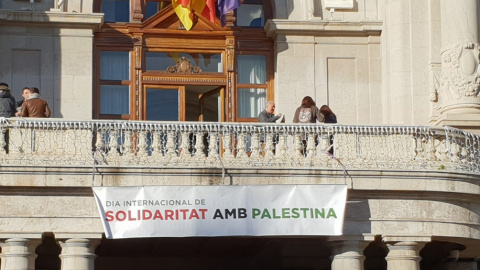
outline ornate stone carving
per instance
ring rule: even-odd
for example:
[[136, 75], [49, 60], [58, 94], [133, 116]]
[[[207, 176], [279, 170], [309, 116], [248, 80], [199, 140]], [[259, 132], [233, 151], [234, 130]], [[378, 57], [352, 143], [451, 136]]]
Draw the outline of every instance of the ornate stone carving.
[[177, 61], [176, 65], [172, 66], [169, 66], [165, 72], [167, 73], [188, 74], [199, 74], [203, 73], [202, 69], [196, 66], [194, 66], [190, 63], [189, 59], [183, 56]]
[[463, 44], [459, 44], [449, 50], [445, 50], [442, 54], [442, 72], [440, 78], [440, 92], [439, 94], [444, 96], [443, 100], [457, 100], [461, 98], [477, 98], [479, 94], [480, 78], [480, 52], [478, 43], [469, 43]]

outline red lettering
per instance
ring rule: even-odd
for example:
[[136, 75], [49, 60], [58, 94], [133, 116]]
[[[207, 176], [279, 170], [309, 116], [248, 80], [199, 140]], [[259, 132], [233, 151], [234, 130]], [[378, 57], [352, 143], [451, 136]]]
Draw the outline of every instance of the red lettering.
[[114, 221], [113, 211], [108, 211], [104, 214], [106, 214], [106, 221], [109, 222]]
[[131, 211], [129, 209], [128, 214], [128, 220], [130, 221], [134, 221], [138, 219], [132, 217], [131, 215]]
[[170, 220], [174, 220], [174, 211], [172, 210], [165, 210], [165, 220], [172, 219]]
[[200, 219], [205, 219], [205, 213], [206, 213], [208, 209], [198, 209], [202, 214], [202, 218]]
[[160, 210], [156, 210], [155, 213], [154, 218], [153, 216], [153, 220], [158, 219], [163, 220], [163, 217]]
[[180, 209], [182, 210], [178, 210], [183, 214], [183, 220], [187, 219], [187, 216], [186, 215], [188, 211], [188, 209]]
[[124, 221], [127, 217], [126, 213], [123, 211], [118, 211], [115, 216], [117, 217], [115, 218], [119, 221]]
[[197, 209], [192, 209], [191, 213], [190, 214], [189, 219], [196, 218], [194, 219], [199, 219], [199, 216], [196, 210]]
[[148, 220], [152, 218], [152, 212], [149, 210], [143, 210], [142, 213], [142, 220]]

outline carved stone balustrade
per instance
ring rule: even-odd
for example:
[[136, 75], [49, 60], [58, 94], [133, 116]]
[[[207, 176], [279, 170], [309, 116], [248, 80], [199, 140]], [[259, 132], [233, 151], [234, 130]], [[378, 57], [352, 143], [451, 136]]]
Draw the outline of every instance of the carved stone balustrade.
[[0, 125], [0, 161], [2, 165], [17, 166], [60, 166], [93, 167], [97, 166], [158, 168], [166, 167], [205, 168], [304, 168], [350, 170], [416, 170], [425, 171], [440, 170], [469, 173], [480, 173], [480, 139], [478, 135], [447, 127], [443, 128], [435, 128], [419, 126], [365, 126], [274, 124], [173, 122], [91, 121], [68, 121], [61, 119], [2, 119]]

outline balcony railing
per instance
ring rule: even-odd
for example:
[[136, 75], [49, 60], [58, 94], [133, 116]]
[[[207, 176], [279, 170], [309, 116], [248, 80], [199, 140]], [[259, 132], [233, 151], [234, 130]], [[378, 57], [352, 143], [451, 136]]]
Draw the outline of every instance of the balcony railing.
[[480, 136], [449, 127], [437, 128], [421, 126], [362, 126], [261, 124], [243, 123], [155, 122], [111, 121], [67, 121], [60, 119], [0, 119], [0, 159], [2, 166], [71, 166], [80, 167], [95, 166], [130, 167], [241, 168], [295, 168], [381, 170], [440, 170], [480, 174]]

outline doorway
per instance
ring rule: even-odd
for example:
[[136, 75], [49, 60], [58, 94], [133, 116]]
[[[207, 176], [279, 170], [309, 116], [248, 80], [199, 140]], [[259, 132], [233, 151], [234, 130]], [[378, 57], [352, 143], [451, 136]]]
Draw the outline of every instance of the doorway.
[[205, 85], [179, 85], [175, 86], [169, 85], [144, 85], [142, 108], [140, 108], [141, 116], [141, 120], [158, 121], [184, 121], [221, 122], [225, 121], [225, 99], [224, 94], [225, 90], [225, 86]]

